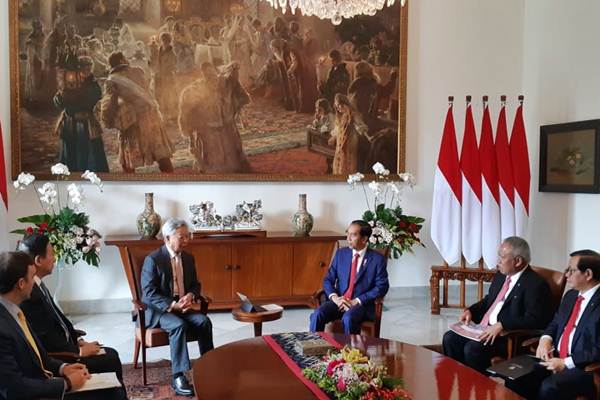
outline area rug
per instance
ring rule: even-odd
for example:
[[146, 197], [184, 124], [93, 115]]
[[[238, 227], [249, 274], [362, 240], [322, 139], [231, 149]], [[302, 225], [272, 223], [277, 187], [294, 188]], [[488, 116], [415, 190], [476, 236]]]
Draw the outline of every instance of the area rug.
[[[147, 363], [147, 381], [148, 385], [144, 386], [142, 380], [142, 373], [141, 364], [139, 369], [134, 369], [132, 364], [127, 364], [123, 365], [123, 375], [129, 400], [162, 400], [171, 399], [184, 400], [197, 399], [193, 398], [180, 396], [176, 396], [171, 386], [171, 363], [167, 359], [156, 362]], [[188, 375], [189, 382], [192, 383], [191, 375]]]

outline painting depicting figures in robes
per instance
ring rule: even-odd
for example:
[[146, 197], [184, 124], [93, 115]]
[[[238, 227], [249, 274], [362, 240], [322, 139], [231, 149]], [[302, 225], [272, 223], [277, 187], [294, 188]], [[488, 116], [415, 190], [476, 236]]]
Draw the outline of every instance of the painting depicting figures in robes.
[[265, 0], [10, 0], [12, 124], [12, 175], [26, 170], [43, 178], [51, 165], [61, 161], [73, 172], [95, 171], [108, 180], [232, 180], [315, 181], [346, 180], [348, 174], [357, 172], [370, 173], [372, 165], [379, 161], [395, 173], [404, 170], [407, 8], [397, 3], [370, 16], [360, 15], [335, 25], [331, 21], [273, 8]]

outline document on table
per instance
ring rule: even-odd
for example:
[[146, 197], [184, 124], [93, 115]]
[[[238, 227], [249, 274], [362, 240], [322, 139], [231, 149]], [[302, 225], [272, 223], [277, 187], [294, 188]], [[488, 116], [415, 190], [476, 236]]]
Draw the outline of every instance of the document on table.
[[120, 387], [122, 386], [114, 372], [107, 373], [103, 373], [91, 374], [91, 378], [80, 388], [68, 393], [73, 393], [87, 391], [105, 389]]
[[275, 304], [268, 304], [260, 306], [263, 308], [267, 311], [278, 311], [283, 310], [283, 307], [279, 305]]
[[448, 327], [456, 333], [471, 340], [480, 341], [480, 336], [486, 328], [482, 326], [469, 321], [468, 325], [461, 322], [456, 323], [452, 324]]

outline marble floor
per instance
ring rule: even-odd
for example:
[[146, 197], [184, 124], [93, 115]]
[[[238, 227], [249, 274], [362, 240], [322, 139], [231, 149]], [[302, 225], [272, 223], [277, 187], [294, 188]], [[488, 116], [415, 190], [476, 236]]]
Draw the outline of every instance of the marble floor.
[[[441, 343], [441, 339], [449, 324], [456, 321], [462, 311], [455, 309], [443, 309], [440, 316], [430, 315], [429, 297], [405, 297], [400, 288], [395, 288], [385, 298], [385, 308], [382, 320], [381, 337], [420, 345]], [[134, 325], [131, 321], [131, 313], [113, 313], [109, 314], [79, 315], [72, 318], [77, 328], [87, 331], [87, 340], [97, 340], [107, 346], [115, 348], [119, 353], [123, 363], [130, 363], [133, 356], [133, 335]], [[252, 324], [235, 321], [229, 311], [208, 313], [212, 321], [215, 347], [254, 336]], [[312, 310], [305, 308], [286, 308], [281, 319], [263, 324], [263, 334], [307, 330], [309, 316]], [[148, 349], [147, 356], [149, 361], [169, 359], [169, 346]], [[189, 349], [191, 358], [198, 358], [198, 346], [194, 343], [189, 343]]]

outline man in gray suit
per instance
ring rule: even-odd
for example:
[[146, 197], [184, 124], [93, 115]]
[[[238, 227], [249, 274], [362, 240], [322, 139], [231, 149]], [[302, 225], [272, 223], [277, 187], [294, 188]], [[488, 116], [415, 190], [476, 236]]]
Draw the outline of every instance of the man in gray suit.
[[142, 299], [147, 307], [145, 314], [147, 328], [159, 327], [168, 332], [170, 345], [173, 377], [172, 387], [178, 395], [193, 397], [194, 391], [183, 373], [191, 369], [185, 333], [189, 332], [199, 336], [198, 342], [201, 355], [213, 349], [212, 326], [210, 319], [203, 314], [194, 310], [193, 305], [200, 296], [201, 286], [197, 278], [194, 260], [193, 256], [183, 251], [189, 242], [190, 234], [186, 221], [174, 218], [169, 220], [162, 226], [162, 233], [165, 244], [146, 257], [142, 270], [141, 278], [142, 290]]

